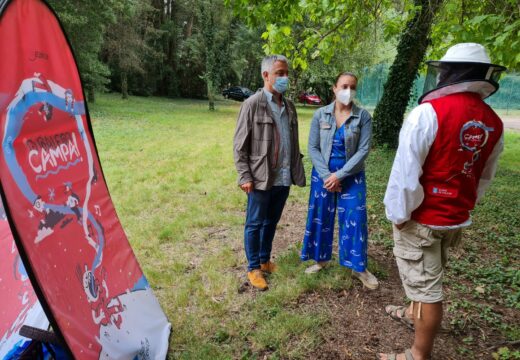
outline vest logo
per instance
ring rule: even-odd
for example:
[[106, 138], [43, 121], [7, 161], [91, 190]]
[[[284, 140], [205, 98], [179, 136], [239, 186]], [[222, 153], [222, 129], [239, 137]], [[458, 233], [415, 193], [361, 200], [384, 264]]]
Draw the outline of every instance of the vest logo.
[[463, 125], [460, 132], [460, 142], [463, 149], [471, 152], [475, 152], [483, 148], [486, 144], [488, 140], [489, 136], [489, 132], [495, 131], [493, 127], [488, 127], [480, 121], [474, 120], [470, 120]]
[[473, 170], [474, 165], [480, 158], [481, 149], [485, 146], [488, 140], [490, 132], [494, 131], [494, 128], [486, 126], [483, 122], [475, 120], [470, 120], [463, 125], [460, 132], [460, 136], [459, 136], [462, 149], [472, 153], [472, 157], [464, 163], [462, 173], [470, 177], [474, 177]]

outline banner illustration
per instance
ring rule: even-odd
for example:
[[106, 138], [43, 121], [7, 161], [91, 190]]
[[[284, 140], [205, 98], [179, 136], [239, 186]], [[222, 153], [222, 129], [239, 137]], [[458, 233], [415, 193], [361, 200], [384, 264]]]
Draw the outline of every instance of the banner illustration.
[[6, 202], [6, 211], [15, 225], [15, 234], [18, 248], [28, 258], [27, 271], [51, 323], [64, 339], [71, 353], [78, 359], [164, 359], [167, 351], [170, 326], [134, 255], [114, 209], [102, 172], [93, 137], [81, 82], [73, 55], [59, 23], [50, 8], [42, 0], [13, 0], [8, 2], [0, 17], [0, 115], [0, 139], [2, 146], [0, 161], [0, 179]]
[[2, 202], [0, 197], [0, 259], [0, 293], [2, 296], [2, 306], [0, 310], [0, 359], [15, 359], [19, 353], [23, 351], [30, 342], [30, 340], [19, 335], [20, 328], [24, 325], [28, 325], [34, 327], [42, 329], [48, 329], [49, 323], [39, 303], [35, 293], [28, 278], [27, 273], [18, 252], [11, 233]]

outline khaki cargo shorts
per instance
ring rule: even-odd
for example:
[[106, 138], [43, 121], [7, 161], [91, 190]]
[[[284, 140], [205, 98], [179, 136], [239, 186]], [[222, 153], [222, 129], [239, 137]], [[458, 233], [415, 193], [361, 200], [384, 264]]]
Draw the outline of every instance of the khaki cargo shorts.
[[460, 245], [462, 229], [439, 230], [435, 230], [410, 219], [400, 231], [393, 225], [394, 247], [393, 252], [395, 256], [400, 275], [407, 297], [411, 300], [416, 302], [433, 303], [443, 301], [442, 281], [444, 268], [447, 261], [448, 249]]

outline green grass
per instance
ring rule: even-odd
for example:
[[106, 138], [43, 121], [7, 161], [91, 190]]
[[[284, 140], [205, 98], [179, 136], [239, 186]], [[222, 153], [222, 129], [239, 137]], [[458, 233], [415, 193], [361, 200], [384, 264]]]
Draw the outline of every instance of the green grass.
[[[328, 284], [299, 284], [305, 281], [301, 275], [294, 283], [294, 267], [301, 266], [296, 250], [287, 253], [279, 275], [272, 278], [273, 290], [260, 297], [251, 292], [240, 294], [238, 290], [244, 277], [243, 270], [232, 270], [246, 263], [242, 248], [242, 226], [244, 218], [245, 196], [237, 187], [232, 155], [232, 139], [238, 108], [237, 103], [227, 102], [218, 103], [216, 112], [207, 112], [207, 102], [178, 100], [133, 98], [129, 101], [124, 101], [115, 96], [103, 96], [92, 106], [91, 115], [100, 156], [109, 188], [124, 227], [143, 268], [173, 326], [171, 342], [171, 357], [191, 359], [253, 357], [263, 352], [285, 357], [300, 357], [307, 346], [316, 342], [319, 332], [314, 330], [323, 322], [323, 316], [306, 314], [296, 309], [286, 309], [286, 305], [308, 289], [314, 289]], [[290, 202], [301, 198], [305, 193], [304, 189], [293, 191]], [[308, 121], [313, 110], [303, 110], [302, 126]], [[334, 276], [329, 282], [333, 288], [337, 280]], [[304, 131], [302, 141], [307, 136]], [[269, 309], [268, 315], [263, 309]]]
[[[232, 154], [232, 139], [239, 103], [218, 101], [216, 112], [209, 112], [205, 101], [133, 97], [126, 102], [115, 95], [102, 95], [90, 109], [97, 144], [107, 182], [120, 219], [143, 269], [173, 327], [169, 357], [177, 359], [226, 359], [305, 358], [320, 346], [320, 328], [327, 325], [328, 312], [294, 306], [299, 298], [310, 292], [341, 291], [350, 287], [350, 275], [338, 266], [333, 266], [314, 277], [305, 276], [298, 255], [301, 236], [292, 239], [292, 245], [277, 259], [281, 270], [270, 278], [271, 289], [264, 293], [240, 290], [245, 277], [242, 237], [246, 198], [237, 186]], [[511, 338], [518, 338], [519, 329], [491, 309], [485, 313], [478, 302], [495, 303], [510, 308], [517, 306], [519, 298], [518, 250], [520, 226], [518, 213], [520, 193], [517, 183], [520, 175], [520, 133], [507, 133], [506, 150], [501, 160], [498, 176], [483, 204], [475, 209], [475, 225], [468, 232], [464, 257], [455, 262], [448, 274], [448, 283], [455, 283], [458, 276], [466, 279], [468, 284], [457, 291], [472, 298], [465, 303], [451, 305], [474, 308], [475, 324], [485, 324], [505, 333]], [[367, 163], [368, 202], [371, 241], [388, 249], [391, 245], [391, 228], [385, 218], [382, 201], [394, 152], [374, 148]], [[301, 146], [305, 155], [310, 121], [314, 108], [299, 107]], [[306, 204], [308, 197], [308, 188], [293, 188], [288, 202]], [[470, 281], [483, 285], [486, 293], [476, 296]], [[372, 262], [371, 269], [381, 277], [387, 276], [380, 266]], [[311, 167], [307, 155], [304, 162], [309, 173]]]

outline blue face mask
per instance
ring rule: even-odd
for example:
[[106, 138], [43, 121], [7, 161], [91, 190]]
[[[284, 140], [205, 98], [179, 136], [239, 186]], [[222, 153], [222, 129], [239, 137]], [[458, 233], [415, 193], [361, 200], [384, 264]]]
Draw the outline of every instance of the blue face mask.
[[282, 94], [287, 90], [288, 86], [288, 77], [284, 76], [286, 77], [277, 77], [274, 85], [273, 86], [274, 90], [279, 93]]

